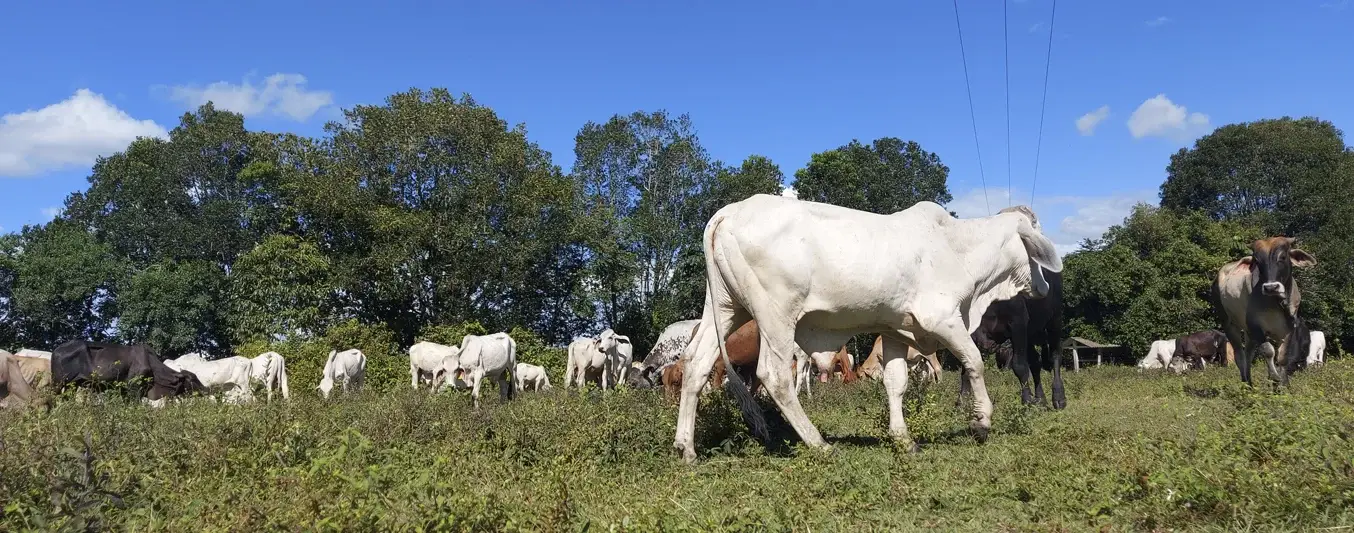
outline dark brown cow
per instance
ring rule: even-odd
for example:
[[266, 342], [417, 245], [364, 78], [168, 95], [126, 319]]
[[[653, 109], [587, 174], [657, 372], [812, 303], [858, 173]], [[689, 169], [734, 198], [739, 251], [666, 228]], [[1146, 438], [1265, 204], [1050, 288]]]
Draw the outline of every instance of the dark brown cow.
[[[1032, 299], [1021, 296], [991, 304], [985, 312], [979, 327], [970, 335], [981, 352], [997, 352], [999, 364], [1003, 356], [998, 347], [1008, 339], [1011, 343], [1010, 366], [1022, 385], [1022, 401], [1027, 404], [1042, 403], [1044, 399], [1040, 369], [1050, 371], [1052, 375], [1052, 406], [1058, 410], [1066, 406], [1060, 359], [1062, 327], [1062, 274], [1044, 270], [1043, 274], [1050, 287], [1046, 298]], [[966, 375], [960, 381], [960, 398], [968, 394], [968, 380]]]
[[206, 389], [192, 373], [175, 371], [162, 363], [150, 348], [144, 345], [129, 346], [81, 341], [69, 341], [55, 348], [51, 357], [52, 383], [57, 393], [70, 386], [90, 388], [94, 390], [105, 390], [114, 385], [124, 385], [126, 394], [133, 398], [144, 397], [152, 401]]
[[1175, 344], [1176, 348], [1173, 357], [1188, 361], [1191, 367], [1202, 368], [1205, 362], [1211, 362], [1225, 366], [1227, 362], [1226, 354], [1228, 341], [1226, 335], [1220, 331], [1214, 330], [1206, 330], [1182, 336], [1176, 339]]
[[[1316, 258], [1295, 246], [1295, 238], [1280, 236], [1257, 240], [1251, 244], [1252, 254], [1222, 266], [1213, 284], [1211, 292], [1215, 312], [1230, 343], [1242, 352], [1235, 359], [1242, 381], [1251, 385], [1250, 364], [1262, 349], [1270, 355], [1267, 361], [1271, 379], [1282, 385], [1287, 385], [1291, 374], [1300, 368], [1305, 360], [1310, 344], [1310, 333], [1298, 312], [1302, 294], [1293, 275], [1293, 268], [1305, 268], [1316, 264]], [[1276, 353], [1271, 343], [1280, 345]]]

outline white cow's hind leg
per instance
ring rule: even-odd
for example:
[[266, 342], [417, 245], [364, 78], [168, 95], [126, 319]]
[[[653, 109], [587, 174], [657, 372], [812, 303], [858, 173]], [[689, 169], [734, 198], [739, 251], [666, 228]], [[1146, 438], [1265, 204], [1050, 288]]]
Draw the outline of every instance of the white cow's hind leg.
[[[910, 369], [906, 360], [907, 348], [901, 341], [888, 337], [884, 337], [881, 359], [883, 377], [890, 415], [889, 424], [890, 433], [897, 442], [910, 447], [913, 452], [918, 450], [917, 444], [911, 439], [905, 419], [904, 404], [904, 397], [907, 389]], [[929, 369], [925, 361], [921, 364]]]
[[681, 357], [685, 360], [678, 415], [674, 447], [686, 462], [691, 463], [697, 460], [694, 445], [694, 427], [700, 391], [709, 379], [709, 374], [716, 359], [720, 357], [717, 338], [713, 331], [712, 314], [707, 311], [696, 336]]
[[796, 431], [806, 445], [825, 450], [831, 449], [804, 411], [793, 386], [794, 377], [790, 364], [791, 359], [799, 350], [794, 340], [794, 328], [775, 323], [771, 320], [759, 321], [761, 343], [757, 375], [785, 418]]
[[991, 427], [992, 404], [985, 385], [984, 374], [984, 364], [980, 353], [959, 315], [955, 315], [938, 324], [932, 331], [960, 360], [968, 376], [971, 392], [973, 396], [971, 428], [976, 439], [981, 442], [985, 442]]

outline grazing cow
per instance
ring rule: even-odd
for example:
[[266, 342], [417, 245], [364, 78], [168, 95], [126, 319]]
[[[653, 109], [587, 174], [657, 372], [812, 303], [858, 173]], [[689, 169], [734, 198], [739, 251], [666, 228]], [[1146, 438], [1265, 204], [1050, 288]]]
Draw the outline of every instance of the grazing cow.
[[[486, 377], [495, 380], [499, 389], [501, 401], [512, 400], [515, 385], [508, 375], [516, 368], [516, 343], [507, 333], [501, 332], [489, 335], [466, 335], [462, 340], [458, 357], [449, 359], [441, 379], [443, 384], [450, 378], [464, 378], [471, 387], [474, 406], [478, 409], [481, 383]], [[435, 390], [439, 390], [435, 384]]]
[[37, 397], [36, 386], [29, 378], [25, 377], [24, 372], [15, 356], [4, 350], [0, 350], [0, 408], [15, 407], [29, 404]]
[[535, 391], [549, 391], [551, 388], [547, 373], [543, 367], [526, 363], [517, 363], [513, 376], [517, 390], [522, 391], [530, 390]]
[[635, 388], [651, 388], [660, 380], [657, 373], [661, 367], [678, 360], [686, 346], [690, 341], [695, 330], [700, 320], [684, 320], [672, 324], [665, 328], [642, 363], [639, 372], [629, 374], [628, 384]]
[[[908, 353], [905, 358], [908, 362], [908, 373], [919, 373], [924, 381], [938, 383], [940, 379], [942, 368], [935, 354], [922, 354], [914, 348], [908, 347]], [[883, 379], [883, 366], [881, 362], [883, 354], [883, 335], [876, 337], [870, 354], [866, 359], [856, 370], [857, 376], [877, 380]]]
[[612, 377], [612, 383], [617, 384], [624, 383], [628, 377], [633, 361], [633, 345], [628, 336], [616, 334], [609, 329], [603, 332], [603, 335], [610, 335], [614, 340], [615, 348], [607, 352], [613, 357], [612, 366], [614, 373]]
[[173, 370], [160, 361], [151, 349], [144, 345], [121, 345], [73, 340], [58, 346], [51, 355], [52, 382], [54, 390], [58, 393], [72, 386], [102, 391], [114, 385], [126, 385], [125, 392], [130, 398], [146, 398], [155, 406], [162, 406], [167, 398], [205, 390], [203, 384], [191, 373]]
[[[982, 357], [970, 336], [989, 304], [1028, 293], [1041, 299], [1051, 292], [1043, 272], [1059, 273], [1063, 266], [1054, 246], [1040, 231], [1034, 213], [1024, 206], [1009, 208], [994, 216], [958, 220], [934, 202], [921, 202], [896, 214], [880, 215], [832, 205], [759, 194], [721, 208], [708, 223], [702, 236], [708, 287], [701, 324], [683, 356], [691, 365], [684, 376], [674, 446], [688, 463], [695, 460], [694, 429], [698, 396], [711, 364], [723, 354], [724, 334], [755, 318], [762, 337], [757, 374], [785, 418], [808, 446], [824, 449], [829, 446], [805, 414], [794, 391], [791, 361], [803, 353], [835, 352], [853, 335], [876, 332], [885, 336], [882, 360], [890, 414], [890, 433], [898, 440], [911, 442], [902, 411], [907, 381], [907, 345], [929, 354], [947, 346], [967, 368], [973, 394], [971, 427], [977, 440], [985, 442], [991, 423], [992, 404], [985, 388]], [[763, 415], [746, 388], [730, 376], [730, 386], [751, 429], [765, 443], [770, 443]]]
[[1141, 369], [1160, 369], [1168, 367], [1173, 359], [1176, 348], [1176, 340], [1158, 340], [1151, 343], [1148, 355], [1143, 358], [1137, 366]]
[[1310, 331], [1310, 348], [1306, 360], [1307, 366], [1312, 367], [1320, 366], [1324, 364], [1324, 354], [1326, 347], [1326, 341], [1323, 331]]
[[264, 384], [267, 395], [267, 401], [272, 401], [274, 388], [279, 388], [284, 399], [289, 400], [290, 396], [288, 380], [286, 370], [286, 363], [284, 357], [275, 351], [270, 351], [261, 354], [250, 360], [252, 365], [251, 378]]
[[422, 340], [409, 348], [410, 371], [411, 377], [411, 386], [416, 390], [421, 382], [436, 383], [438, 377], [445, 367], [447, 359], [459, 357], [460, 346], [449, 346]]
[[317, 387], [325, 399], [329, 398], [332, 389], [337, 381], [345, 394], [351, 391], [355, 392], [360, 390], [365, 380], [365, 368], [367, 359], [364, 353], [358, 349], [350, 349], [342, 352], [331, 351], [322, 370], [322, 377], [320, 383]]
[[[1041, 368], [1050, 372], [1052, 380], [1052, 406], [1056, 409], [1065, 409], [1066, 402], [1060, 362], [1062, 325], [1062, 275], [1058, 272], [1046, 271], [1042, 273], [1049, 286], [1048, 295], [1039, 299], [1020, 296], [992, 303], [983, 314], [981, 321], [970, 337], [981, 351], [995, 351], [999, 363], [1003, 356], [999, 345], [1009, 340], [1011, 345], [1008, 358], [1011, 368], [1021, 383], [1022, 402], [1026, 404], [1042, 403], [1045, 398], [1041, 380]], [[960, 398], [966, 395], [968, 380], [960, 377]]]
[[24, 348], [12, 355], [19, 357], [37, 358], [50, 360], [52, 352], [32, 349]]
[[251, 381], [253, 362], [247, 358], [236, 356], [215, 360], [207, 360], [205, 356], [199, 353], [189, 353], [175, 359], [164, 360], [164, 364], [173, 370], [190, 372], [207, 388], [226, 388], [226, 400], [230, 403], [245, 403], [253, 401], [253, 393]]
[[[615, 368], [633, 349], [628, 338], [615, 334], [613, 330], [607, 329], [596, 337], [579, 337], [570, 344], [567, 351], [565, 386], [566, 390], [575, 384], [580, 388], [584, 386], [585, 378], [591, 376], [600, 377], [600, 386], [604, 390], [614, 387], [614, 378], [623, 373]], [[626, 347], [622, 350], [622, 343]]]
[[1174, 341], [1175, 345], [1173, 356], [1169, 366], [1178, 373], [1189, 367], [1202, 368], [1210, 361], [1221, 364], [1225, 364], [1227, 339], [1226, 335], [1216, 330], [1206, 330], [1185, 335], [1178, 338]]
[[[1251, 385], [1250, 364], [1261, 351], [1267, 352], [1267, 364], [1271, 380], [1282, 386], [1287, 386], [1290, 376], [1305, 362], [1310, 336], [1305, 323], [1298, 314], [1301, 294], [1293, 273], [1293, 268], [1305, 268], [1316, 264], [1316, 257], [1294, 246], [1295, 238], [1278, 236], [1254, 241], [1251, 245], [1252, 254], [1220, 267], [1211, 291], [1214, 309], [1230, 343], [1242, 351], [1236, 361], [1242, 381]], [[1269, 346], [1269, 341], [1278, 344], [1278, 351]]]
[[668, 363], [662, 366], [657, 372], [660, 376], [661, 384], [666, 396], [670, 399], [676, 399], [680, 393], [683, 380], [684, 361], [681, 358], [676, 361]]

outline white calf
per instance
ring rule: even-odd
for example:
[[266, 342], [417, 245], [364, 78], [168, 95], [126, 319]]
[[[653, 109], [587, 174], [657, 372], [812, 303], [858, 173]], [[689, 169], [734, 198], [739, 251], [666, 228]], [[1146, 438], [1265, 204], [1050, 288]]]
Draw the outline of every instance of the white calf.
[[1326, 340], [1323, 331], [1310, 331], [1310, 346], [1306, 361], [1309, 367], [1314, 367], [1324, 365], [1324, 354], [1326, 347]]
[[289, 400], [290, 394], [285, 359], [278, 352], [271, 351], [260, 354], [251, 360], [252, 367], [251, 376], [254, 380], [263, 383], [267, 392], [268, 401], [272, 400], [274, 388], [280, 389], [283, 398]]
[[317, 388], [321, 391], [323, 398], [328, 399], [336, 381], [340, 383], [341, 388], [345, 392], [360, 390], [364, 382], [365, 374], [366, 356], [359, 349], [350, 349], [342, 352], [331, 351], [322, 370], [322, 378]]
[[1153, 341], [1150, 347], [1148, 355], [1141, 360], [1137, 366], [1141, 369], [1159, 369], [1166, 368], [1170, 365], [1176, 346], [1176, 342], [1173, 338], [1172, 340], [1161, 340]]
[[426, 341], [422, 341], [410, 347], [409, 352], [410, 362], [411, 384], [413, 388], [417, 389], [420, 382], [436, 383], [449, 358], [457, 358], [460, 351], [460, 346], [449, 346]]
[[513, 376], [516, 387], [519, 391], [531, 390], [538, 391], [546, 391], [552, 389], [547, 374], [543, 367], [526, 363], [517, 363]]

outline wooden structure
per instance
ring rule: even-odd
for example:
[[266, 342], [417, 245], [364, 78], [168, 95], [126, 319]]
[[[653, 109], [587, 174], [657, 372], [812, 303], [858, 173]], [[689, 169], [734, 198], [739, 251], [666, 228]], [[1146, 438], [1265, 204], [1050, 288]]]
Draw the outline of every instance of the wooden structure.
[[1101, 367], [1107, 355], [1111, 360], [1118, 358], [1124, 350], [1120, 345], [1103, 344], [1087, 339], [1079, 337], [1070, 337], [1063, 342], [1062, 347], [1063, 351], [1070, 351], [1073, 370], [1080, 371], [1080, 352], [1093, 351], [1095, 355], [1095, 365]]

